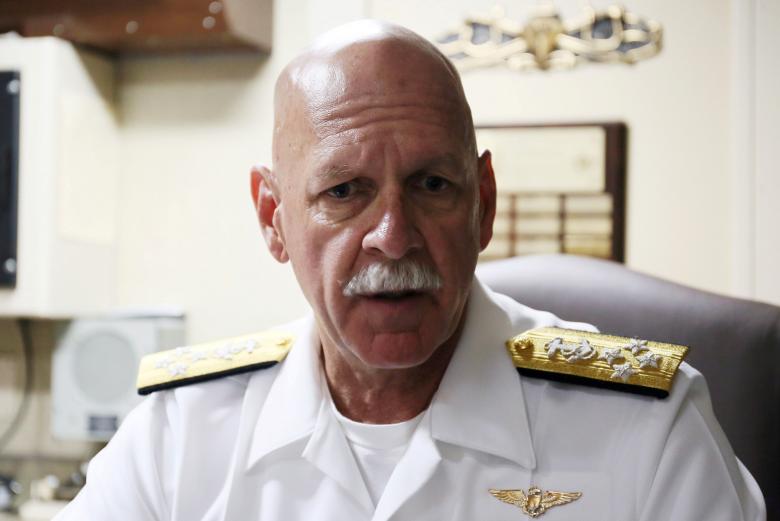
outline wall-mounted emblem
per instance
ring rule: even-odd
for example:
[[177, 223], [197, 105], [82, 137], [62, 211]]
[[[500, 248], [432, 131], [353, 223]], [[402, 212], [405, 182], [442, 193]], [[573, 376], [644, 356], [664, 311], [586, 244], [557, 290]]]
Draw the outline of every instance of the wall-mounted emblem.
[[503, 65], [515, 70], [554, 69], [570, 69], [584, 61], [606, 63], [622, 62], [632, 64], [656, 55], [661, 50], [662, 28], [658, 22], [644, 18], [616, 5], [603, 10], [585, 9], [581, 17], [564, 21], [557, 10], [551, 5], [539, 6], [525, 24], [505, 16], [500, 6], [487, 16], [471, 16], [465, 19], [458, 28], [446, 34], [438, 40], [439, 48], [462, 70]]

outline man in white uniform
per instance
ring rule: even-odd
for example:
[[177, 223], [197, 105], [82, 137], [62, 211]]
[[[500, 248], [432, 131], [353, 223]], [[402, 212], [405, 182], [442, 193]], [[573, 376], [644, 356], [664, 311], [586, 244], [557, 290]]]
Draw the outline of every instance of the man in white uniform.
[[[519, 337], [510, 356], [504, 344], [516, 335], [545, 325], [592, 331], [588, 325], [565, 323], [547, 313], [531, 310], [485, 288], [473, 276], [478, 253], [490, 241], [495, 210], [495, 185], [489, 152], [477, 155], [470, 113], [456, 70], [427, 41], [400, 27], [361, 21], [333, 30], [283, 71], [276, 89], [273, 170], [262, 167], [252, 171], [252, 192], [263, 234], [273, 256], [282, 263], [289, 260], [314, 313], [305, 319], [261, 334], [177, 350], [149, 359], [139, 381], [144, 392], [157, 391], [128, 417], [110, 444], [90, 465], [86, 488], [56, 520], [236, 521], [241, 520], [514, 520], [530, 518], [592, 520], [756, 521], [766, 518], [757, 484], [734, 456], [713, 415], [702, 375], [659, 348], [639, 341], [626, 346], [591, 332], [555, 333], [546, 341]], [[540, 353], [538, 364], [577, 369], [583, 383], [605, 367], [621, 391], [518, 375], [516, 367]], [[672, 388], [663, 400], [627, 391], [648, 389], [643, 382], [664, 380]]]

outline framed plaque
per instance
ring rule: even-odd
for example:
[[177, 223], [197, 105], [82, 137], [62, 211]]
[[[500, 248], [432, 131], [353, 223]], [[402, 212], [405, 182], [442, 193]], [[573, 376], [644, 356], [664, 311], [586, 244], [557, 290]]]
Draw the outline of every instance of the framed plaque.
[[492, 152], [498, 192], [493, 241], [479, 257], [484, 260], [539, 253], [570, 253], [624, 261], [625, 237], [626, 146], [627, 130], [623, 123], [576, 123], [578, 124], [482, 126], [477, 127], [477, 143], [480, 150], [488, 149]]

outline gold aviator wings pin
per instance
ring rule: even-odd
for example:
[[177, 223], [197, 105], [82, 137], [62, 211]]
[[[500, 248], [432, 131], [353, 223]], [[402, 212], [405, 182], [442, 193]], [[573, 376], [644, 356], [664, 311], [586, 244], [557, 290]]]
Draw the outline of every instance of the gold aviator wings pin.
[[527, 495], [522, 489], [514, 490], [490, 489], [489, 492], [498, 499], [504, 502], [521, 508], [523, 512], [531, 518], [535, 518], [543, 514], [550, 508], [555, 506], [564, 505], [579, 499], [583, 494], [579, 492], [569, 492], [543, 491], [535, 486], [531, 486]]

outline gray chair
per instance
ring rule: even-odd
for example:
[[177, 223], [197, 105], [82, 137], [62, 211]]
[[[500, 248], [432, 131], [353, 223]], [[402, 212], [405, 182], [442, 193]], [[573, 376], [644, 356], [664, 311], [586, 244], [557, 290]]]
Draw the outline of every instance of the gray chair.
[[682, 344], [691, 347], [687, 361], [703, 373], [708, 382], [715, 412], [737, 455], [756, 478], [766, 498], [769, 521], [780, 521], [780, 307], [705, 292], [633, 271], [618, 263], [590, 258], [565, 255], [540, 255], [514, 258], [480, 264], [477, 271], [481, 279], [490, 287], [534, 308], [548, 310], [565, 319], [592, 323], [604, 332]]

